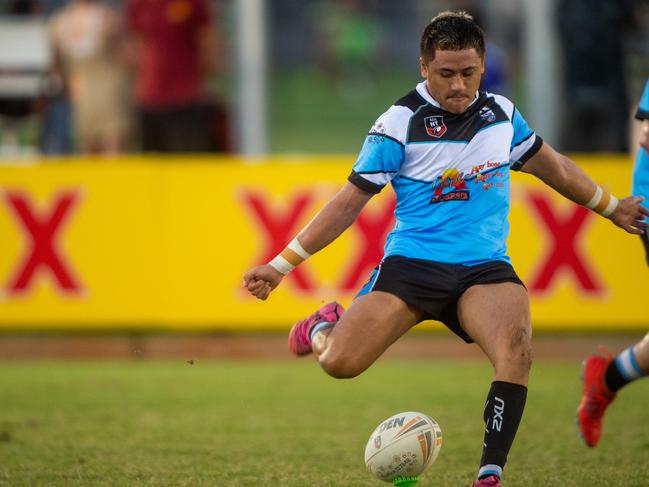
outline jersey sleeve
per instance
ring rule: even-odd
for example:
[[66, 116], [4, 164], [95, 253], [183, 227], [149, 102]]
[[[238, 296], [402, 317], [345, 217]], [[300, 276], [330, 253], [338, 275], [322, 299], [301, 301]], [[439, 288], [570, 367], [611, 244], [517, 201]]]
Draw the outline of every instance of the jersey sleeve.
[[649, 120], [649, 79], [648, 79], [644, 89], [643, 94], [640, 101], [638, 109], [634, 117], [640, 120]]
[[540, 149], [543, 143], [541, 137], [537, 136], [533, 130], [528, 125], [526, 121], [515, 106], [512, 113], [511, 122], [513, 126], [513, 135], [510, 150], [511, 169], [516, 170], [520, 170], [523, 165]]
[[360, 189], [369, 193], [379, 193], [385, 185], [389, 183], [400, 169], [405, 156], [405, 143], [407, 128], [412, 111], [406, 107], [398, 106], [393, 106], [378, 119], [372, 127], [365, 140], [362, 148], [348, 180]]

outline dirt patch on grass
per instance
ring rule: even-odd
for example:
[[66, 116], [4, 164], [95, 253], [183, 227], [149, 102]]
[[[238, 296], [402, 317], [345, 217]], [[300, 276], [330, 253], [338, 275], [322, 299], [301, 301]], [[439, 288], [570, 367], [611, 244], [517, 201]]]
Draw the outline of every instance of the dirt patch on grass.
[[[291, 359], [286, 347], [286, 334], [154, 334], [143, 335], [84, 335], [80, 334], [58, 335], [48, 334], [0, 335], [0, 360], [25, 359], [133, 359], [166, 359], [191, 361], [211, 359]], [[614, 354], [643, 337], [642, 333], [629, 334], [536, 334], [533, 341], [535, 359], [551, 359], [576, 361], [598, 350], [599, 345], [604, 345]], [[484, 356], [476, 345], [468, 345], [448, 332], [407, 334], [388, 350], [385, 358], [398, 359], [477, 359]]]

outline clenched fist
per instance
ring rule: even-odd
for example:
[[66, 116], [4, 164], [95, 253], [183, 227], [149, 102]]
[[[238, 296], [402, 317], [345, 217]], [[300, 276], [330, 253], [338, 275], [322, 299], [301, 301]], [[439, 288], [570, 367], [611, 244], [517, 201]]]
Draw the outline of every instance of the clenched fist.
[[266, 300], [273, 289], [277, 287], [283, 278], [284, 275], [268, 264], [255, 267], [244, 274], [243, 281], [243, 285], [251, 294], [261, 300]]

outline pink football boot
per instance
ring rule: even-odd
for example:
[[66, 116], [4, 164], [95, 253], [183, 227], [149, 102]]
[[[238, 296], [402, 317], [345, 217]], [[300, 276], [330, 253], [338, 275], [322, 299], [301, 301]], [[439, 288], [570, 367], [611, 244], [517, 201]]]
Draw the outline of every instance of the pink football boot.
[[495, 475], [491, 475], [481, 479], [476, 480], [470, 487], [501, 487], [500, 478]]
[[290, 331], [288, 338], [288, 347], [290, 352], [298, 356], [302, 356], [312, 352], [311, 345], [311, 332], [314, 326], [323, 322], [336, 324], [344, 312], [344, 308], [336, 302], [333, 302], [325, 305], [308, 317], [297, 322]]

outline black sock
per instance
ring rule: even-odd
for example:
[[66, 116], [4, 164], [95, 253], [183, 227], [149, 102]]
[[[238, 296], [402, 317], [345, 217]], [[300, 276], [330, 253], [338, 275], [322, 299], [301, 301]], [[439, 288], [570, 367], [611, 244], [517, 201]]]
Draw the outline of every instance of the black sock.
[[607, 387], [611, 392], [615, 393], [625, 385], [632, 381], [634, 379], [628, 379], [622, 374], [617, 365], [616, 360], [612, 360], [607, 369], [605, 373], [605, 383]]
[[488, 394], [484, 412], [484, 419], [486, 428], [479, 477], [484, 477], [495, 474], [501, 476], [510, 449], [522, 417], [527, 395], [527, 388], [521, 385], [502, 381], [494, 381]]

